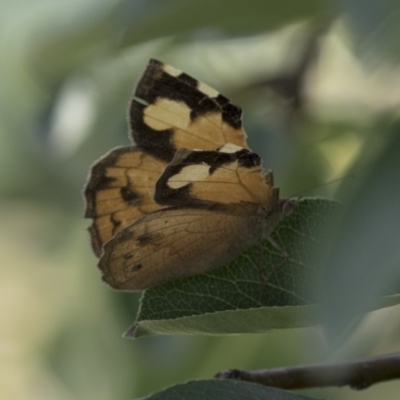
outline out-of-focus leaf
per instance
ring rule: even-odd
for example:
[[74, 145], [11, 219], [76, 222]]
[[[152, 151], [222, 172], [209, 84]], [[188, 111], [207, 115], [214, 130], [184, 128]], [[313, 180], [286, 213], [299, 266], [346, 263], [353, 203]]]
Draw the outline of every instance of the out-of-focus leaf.
[[355, 35], [356, 43], [356, 52], [371, 65], [373, 65], [382, 58], [391, 59], [397, 62], [400, 58], [400, 3], [396, 0], [367, 1], [359, 0], [346, 0], [344, 3], [344, 8], [350, 24], [350, 28]]
[[48, 86], [56, 85], [72, 72], [96, 62], [100, 62], [110, 55], [115, 47], [115, 43], [123, 28], [118, 26], [115, 16], [117, 5], [112, 1], [97, 2], [96, 6], [84, 1], [77, 6], [78, 2], [71, 8], [71, 4], [60, 2], [44, 11], [42, 17], [47, 16], [46, 24], [41, 21], [33, 21], [31, 29], [33, 33], [25, 56], [29, 67], [33, 69], [38, 79]]
[[141, 399], [144, 400], [177, 400], [181, 399], [202, 400], [206, 399], [211, 400], [215, 399], [222, 400], [257, 400], [261, 399], [286, 400], [311, 400], [316, 398], [293, 393], [252, 383], [230, 380], [225, 381], [221, 380], [204, 380], [202, 381], [191, 381], [184, 384], [177, 385], [166, 389]]
[[206, 30], [223, 31], [235, 34], [251, 34], [271, 30], [293, 22], [305, 20], [316, 20], [324, 15], [329, 9], [330, 5], [328, 1], [304, 0], [300, 2], [295, 0], [283, 0], [278, 2], [269, 0], [249, 0], [245, 2], [238, 0], [223, 0], [218, 2], [211, 0], [175, 0], [166, 2], [159, 2], [148, 8], [128, 26], [121, 44], [125, 46], [160, 37]]
[[370, 307], [376, 296], [382, 295], [383, 291], [387, 294], [399, 293], [400, 283], [400, 147], [400, 122], [387, 129], [382, 125], [377, 128], [374, 136], [385, 138], [386, 146], [370, 165], [363, 183], [354, 196], [338, 225], [335, 238], [326, 260], [326, 275], [321, 290], [324, 303], [324, 313], [325, 329], [331, 345], [335, 346], [343, 341], [343, 335]]

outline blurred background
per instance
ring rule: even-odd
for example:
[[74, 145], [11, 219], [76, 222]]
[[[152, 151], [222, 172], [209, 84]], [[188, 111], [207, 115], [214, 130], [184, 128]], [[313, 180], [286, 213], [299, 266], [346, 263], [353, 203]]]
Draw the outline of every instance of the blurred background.
[[[272, 168], [283, 198], [314, 188], [305, 194], [348, 200], [373, 170], [398, 133], [396, 122], [400, 108], [400, 15], [397, 1], [327, 0], [267, 0], [167, 0], [70, 0], [0, 1], [0, 271], [0, 397], [9, 400], [129, 399], [139, 397], [186, 380], [212, 377], [217, 371], [229, 368], [262, 368], [318, 361], [318, 343], [324, 342], [319, 328], [288, 330], [265, 334], [224, 337], [154, 337], [130, 341], [121, 336], [134, 321], [140, 295], [114, 292], [101, 282], [86, 230], [91, 221], [83, 220], [84, 204], [82, 192], [91, 163], [113, 147], [127, 144], [126, 108], [133, 88], [150, 57], [164, 61], [213, 86], [244, 109], [244, 122], [250, 145], [264, 160], [264, 168]], [[396, 351], [400, 346], [399, 306], [369, 313], [342, 350], [343, 359]], [[346, 389], [313, 390], [306, 393], [337, 399], [395, 399], [400, 391], [400, 384], [392, 381], [359, 393]], [[335, 184], [320, 186], [346, 175], [353, 175]]]

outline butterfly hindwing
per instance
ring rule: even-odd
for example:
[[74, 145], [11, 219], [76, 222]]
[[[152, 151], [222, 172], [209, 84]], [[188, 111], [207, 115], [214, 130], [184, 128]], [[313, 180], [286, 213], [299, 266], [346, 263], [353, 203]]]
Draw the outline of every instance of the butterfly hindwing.
[[255, 217], [254, 211], [243, 205], [225, 205], [211, 204], [200, 208], [174, 207], [154, 212], [143, 216], [130, 226], [117, 234], [112, 240], [105, 245], [105, 252], [99, 263], [99, 267], [103, 273], [103, 280], [114, 288], [122, 290], [143, 290], [176, 279], [201, 273], [225, 264], [233, 259], [259, 239], [260, 229], [256, 228], [260, 220]]

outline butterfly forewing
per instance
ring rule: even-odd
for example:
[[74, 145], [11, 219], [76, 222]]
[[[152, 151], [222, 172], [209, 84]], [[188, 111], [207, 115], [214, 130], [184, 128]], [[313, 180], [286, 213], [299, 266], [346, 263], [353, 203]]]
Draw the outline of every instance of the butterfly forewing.
[[275, 206], [274, 202], [278, 202], [277, 190], [267, 183], [262, 172], [260, 156], [250, 151], [231, 144], [227, 144], [217, 151], [206, 151], [181, 149], [177, 153], [173, 161], [169, 164], [160, 178], [157, 182], [155, 194], [155, 200], [160, 204], [172, 206], [201, 204], [212, 202], [223, 204], [231, 204], [244, 202], [257, 204], [261, 207], [267, 208]]
[[214, 150], [228, 142], [247, 148], [246, 136], [241, 124], [241, 118], [242, 112], [240, 108], [230, 103], [229, 100], [207, 85], [201, 83], [180, 71], [155, 60], [151, 60], [134, 93], [129, 112], [130, 123], [134, 141], [142, 148], [148, 152], [166, 161], [171, 161], [177, 149], [181, 148]]
[[153, 201], [155, 183], [164, 169], [164, 163], [142, 152], [134, 147], [125, 147], [115, 149], [98, 161], [92, 168], [90, 178], [85, 189], [86, 207], [85, 216], [94, 220], [90, 228], [92, 246], [96, 255], [100, 256], [103, 244], [108, 241], [118, 232], [125, 228], [142, 215], [163, 208]]

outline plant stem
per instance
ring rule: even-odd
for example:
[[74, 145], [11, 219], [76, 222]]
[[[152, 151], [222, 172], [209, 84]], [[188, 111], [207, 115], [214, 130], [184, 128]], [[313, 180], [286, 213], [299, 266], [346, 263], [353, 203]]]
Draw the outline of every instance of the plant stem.
[[219, 372], [215, 377], [218, 379], [233, 379], [246, 381], [283, 389], [299, 389], [332, 386], [349, 386], [354, 389], [360, 390], [380, 382], [400, 378], [400, 352], [382, 356], [367, 358], [350, 362], [330, 364], [303, 365], [299, 366], [249, 371], [236, 369]]

